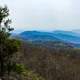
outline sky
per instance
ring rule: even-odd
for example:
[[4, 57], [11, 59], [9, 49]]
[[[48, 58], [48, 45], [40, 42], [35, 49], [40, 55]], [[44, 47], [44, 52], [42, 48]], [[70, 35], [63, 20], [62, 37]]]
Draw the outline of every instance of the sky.
[[19, 31], [22, 30], [39, 30], [46, 31], [61, 30], [71, 30], [78, 29], [79, 31], [80, 27], [80, 0], [0, 0], [0, 5], [7, 5], [10, 11], [10, 17], [12, 20], [12, 24], [11, 26], [15, 28], [15, 30]]

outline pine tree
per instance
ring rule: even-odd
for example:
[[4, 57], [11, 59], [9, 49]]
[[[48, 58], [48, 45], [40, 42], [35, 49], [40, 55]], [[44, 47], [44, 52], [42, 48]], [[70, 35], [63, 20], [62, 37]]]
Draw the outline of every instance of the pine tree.
[[12, 39], [10, 37], [11, 34], [10, 34], [13, 29], [14, 31], [14, 29], [10, 27], [11, 21], [12, 20], [8, 19], [9, 13], [9, 8], [8, 10], [7, 6], [3, 6], [5, 7], [0, 7], [0, 79], [3, 80], [8, 80], [6, 79], [5, 79], [5, 75], [9, 75], [7, 76], [9, 77], [11, 71], [12, 71], [15, 64], [15, 63], [12, 59], [14, 54], [18, 51], [20, 42], [18, 40]]

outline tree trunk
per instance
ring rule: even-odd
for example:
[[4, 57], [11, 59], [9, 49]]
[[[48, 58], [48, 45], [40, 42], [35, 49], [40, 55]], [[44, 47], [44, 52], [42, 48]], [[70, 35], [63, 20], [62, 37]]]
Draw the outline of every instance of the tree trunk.
[[3, 53], [3, 47], [4, 46], [0, 45], [0, 76], [1, 80], [4, 80], [4, 66]]

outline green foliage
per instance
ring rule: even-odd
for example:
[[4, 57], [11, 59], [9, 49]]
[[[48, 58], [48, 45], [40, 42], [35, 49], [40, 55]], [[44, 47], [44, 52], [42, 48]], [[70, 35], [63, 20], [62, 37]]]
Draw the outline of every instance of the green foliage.
[[[9, 15], [9, 8], [8, 10], [7, 6], [3, 7], [0, 7], [0, 31], [4, 31], [3, 32], [9, 31], [9, 32], [13, 30], [14, 29], [10, 27], [11, 21], [8, 17]], [[3, 25], [5, 26], [2, 26]]]
[[40, 76], [27, 68], [22, 64], [16, 64], [15, 69], [17, 73], [23, 75], [23, 79], [24, 78], [28, 80], [30, 79], [33, 80], [46, 80]]
[[5, 41], [7, 42], [5, 44], [7, 48], [8, 53], [10, 54], [14, 53], [18, 51], [20, 45], [20, 41], [18, 40], [13, 39], [9, 39]]
[[7, 6], [3, 7], [0, 7], [0, 23], [1, 23], [3, 19], [7, 17], [9, 15], [9, 11], [7, 7]]
[[9, 8], [8, 10], [7, 6], [3, 7], [0, 7], [0, 78], [3, 80], [4, 80], [3, 78], [7, 72], [9, 77], [11, 70], [12, 72], [12, 65], [14, 68], [14, 64], [13, 66], [14, 62], [16, 64], [12, 59], [13, 59], [13, 55], [19, 50], [20, 42], [20, 41], [15, 39], [11, 39], [10, 36], [11, 34], [10, 33], [13, 29], [14, 31], [14, 29], [10, 27], [11, 21], [8, 17], [9, 15]]
[[18, 74], [22, 74], [25, 70], [25, 69], [24, 65], [20, 64], [15, 64], [13, 67], [13, 71], [17, 72]]

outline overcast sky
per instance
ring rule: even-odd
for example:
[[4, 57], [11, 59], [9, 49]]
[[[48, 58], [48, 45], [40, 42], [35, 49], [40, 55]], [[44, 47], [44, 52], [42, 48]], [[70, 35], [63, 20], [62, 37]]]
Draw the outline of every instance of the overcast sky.
[[16, 28], [18, 30], [39, 30], [52, 31], [57, 29], [60, 30], [58, 29], [67, 30], [80, 29], [80, 0], [0, 0], [0, 5], [4, 5], [5, 4], [9, 7], [12, 21], [13, 21], [12, 26]]

